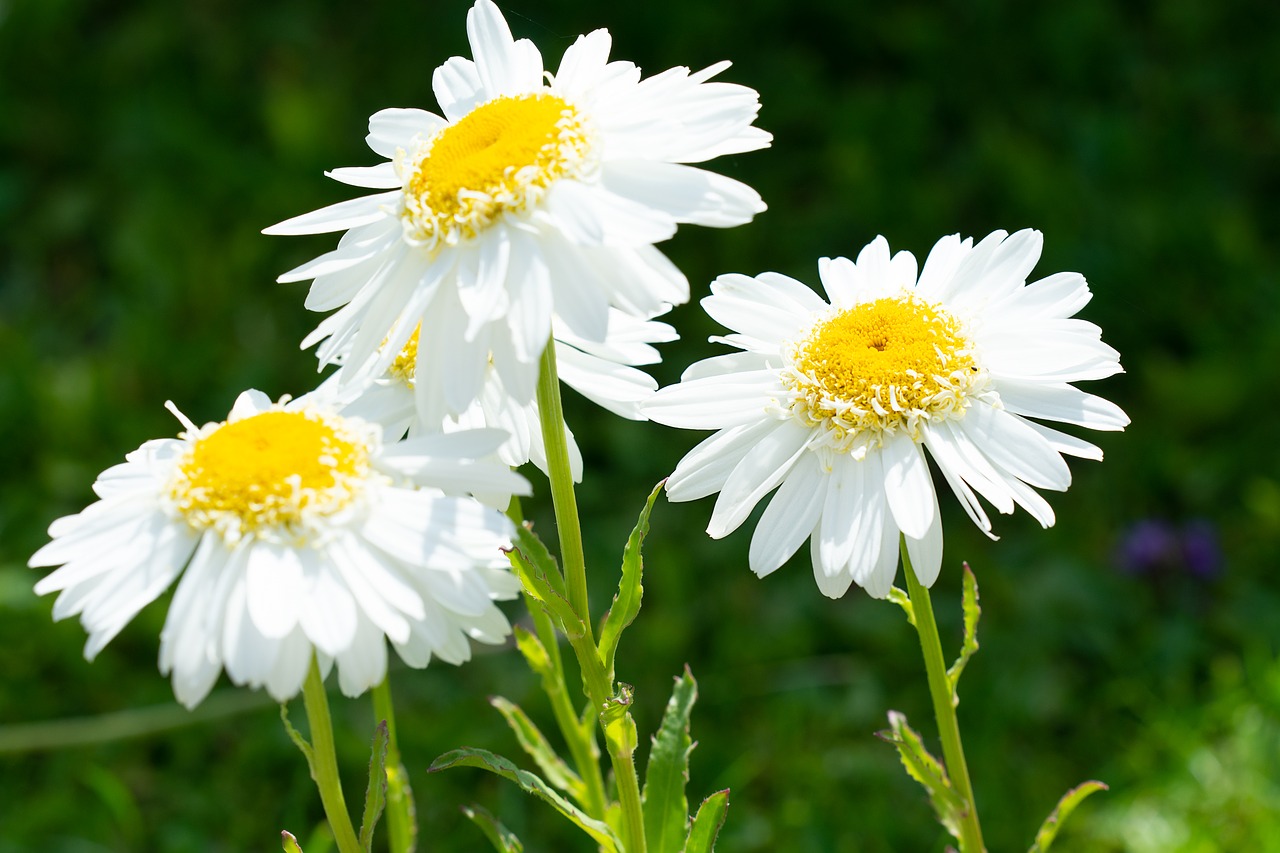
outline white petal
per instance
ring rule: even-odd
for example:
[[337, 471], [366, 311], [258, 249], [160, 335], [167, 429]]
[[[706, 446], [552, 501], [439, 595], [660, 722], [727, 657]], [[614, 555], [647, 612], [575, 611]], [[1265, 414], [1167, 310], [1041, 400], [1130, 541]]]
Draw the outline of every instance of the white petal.
[[1089, 394], [1065, 383], [1043, 383], [1026, 381], [1002, 380], [998, 386], [1001, 401], [1007, 410], [1020, 415], [1073, 424], [1099, 430], [1121, 430], [1130, 423], [1130, 419], [1118, 406], [1103, 398]]
[[741, 425], [758, 420], [775, 420], [767, 412], [770, 402], [783, 394], [784, 389], [775, 371], [763, 370], [724, 376], [715, 376], [683, 382], [658, 390], [643, 407], [643, 411], [651, 420], [671, 426], [693, 429], [717, 429]]
[[811, 559], [815, 581], [821, 593], [829, 598], [838, 599], [846, 593], [853, 581], [852, 575], [843, 569], [833, 574], [828, 574], [822, 565], [818, 549], [818, 540], [815, 536], [811, 541]]
[[355, 602], [348, 588], [335, 577], [335, 569], [321, 564], [312, 584], [299, 620], [306, 637], [322, 652], [336, 656], [351, 645], [356, 631], [357, 613]]
[[325, 176], [345, 184], [364, 188], [387, 189], [401, 186], [403, 182], [390, 161], [370, 167], [342, 167], [325, 172]]
[[943, 541], [941, 515], [936, 503], [937, 499], [935, 493], [934, 498], [935, 503], [933, 521], [924, 537], [920, 538], [905, 537], [905, 544], [916, 576], [920, 583], [927, 588], [932, 587], [940, 572], [943, 552]]
[[886, 499], [898, 527], [905, 535], [914, 538], [923, 538], [932, 524], [935, 516], [936, 498], [926, 462], [919, 446], [908, 435], [901, 434], [885, 440], [882, 450], [884, 465]]
[[799, 459], [768, 504], [752, 536], [749, 555], [749, 567], [760, 578], [773, 572], [789, 559], [813, 532], [822, 511], [823, 502], [822, 473], [815, 454], [806, 454]]
[[457, 122], [473, 109], [488, 100], [490, 96], [485, 91], [475, 64], [470, 60], [460, 57], [452, 57], [436, 69], [432, 78], [433, 91], [445, 117], [451, 122]]
[[812, 435], [811, 431], [793, 421], [781, 421], [776, 428], [763, 437], [752, 453], [739, 462], [727, 479], [716, 502], [707, 533], [714, 538], [721, 538], [738, 527], [761, 499], [781, 482], [805, 448]]
[[374, 222], [389, 215], [384, 208], [389, 205], [394, 205], [401, 191], [396, 190], [340, 202], [284, 221], [264, 229], [263, 234], [285, 236], [324, 233], [349, 229]]
[[1071, 482], [1070, 470], [1062, 458], [1045, 439], [1017, 417], [982, 404], [978, 404], [971, 407], [959, 425], [979, 449], [1001, 468], [1031, 485], [1064, 492]]
[[[365, 140], [370, 148], [380, 155], [390, 159], [396, 156], [398, 150], [411, 149], [446, 126], [447, 122], [439, 116], [421, 109], [387, 108], [376, 113], [369, 119], [369, 132]], [[390, 173], [395, 179], [386, 184], [356, 184], [363, 186], [400, 186], [401, 182], [391, 168]]]
[[678, 502], [698, 499], [720, 491], [729, 475], [745, 455], [750, 452], [765, 435], [778, 427], [778, 421], [762, 420], [717, 432], [694, 447], [681, 461], [668, 479], [666, 490], [669, 499]]
[[267, 541], [259, 540], [250, 545], [246, 573], [247, 603], [248, 612], [258, 630], [267, 638], [280, 638], [291, 632], [298, 621], [305, 600], [306, 572], [301, 552], [297, 549]]
[[467, 15], [467, 32], [480, 81], [489, 98], [516, 94], [540, 87], [543, 68], [540, 54], [529, 40], [514, 41], [508, 26], [497, 7], [488, 0], [478, 0]]
[[677, 222], [690, 223], [711, 227], [733, 227], [750, 221], [754, 216], [767, 208], [757, 192], [741, 182], [691, 166], [657, 161], [633, 160], [609, 163], [602, 171], [602, 184], [613, 193], [668, 214]]

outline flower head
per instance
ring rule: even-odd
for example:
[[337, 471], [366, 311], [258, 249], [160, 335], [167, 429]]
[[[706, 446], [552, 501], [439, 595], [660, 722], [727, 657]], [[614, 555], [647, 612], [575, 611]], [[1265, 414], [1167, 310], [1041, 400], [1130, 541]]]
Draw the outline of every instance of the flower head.
[[752, 537], [749, 564], [759, 576], [775, 571], [809, 538], [815, 577], [823, 593], [838, 598], [855, 582], [877, 598], [888, 594], [896, 573], [900, 533], [922, 584], [933, 585], [942, 561], [941, 521], [924, 449], [974, 522], [990, 535], [991, 523], [977, 495], [1007, 514], [1019, 504], [1046, 527], [1054, 522], [1053, 511], [1035, 489], [1066, 490], [1071, 480], [1063, 455], [1101, 459], [1099, 448], [1029, 419], [1034, 418], [1105, 430], [1121, 430], [1129, 420], [1117, 406], [1070, 386], [1071, 381], [1102, 378], [1121, 371], [1117, 352], [1101, 342], [1098, 327], [1072, 317], [1091, 297], [1083, 276], [1065, 272], [1026, 284], [1042, 246], [1041, 233], [1029, 229], [1010, 236], [998, 231], [977, 244], [951, 236], [938, 241], [918, 275], [915, 258], [905, 251], [891, 256], [886, 240], [878, 237], [853, 260], [824, 258], [818, 266], [827, 299], [800, 282], [775, 273], [720, 276], [702, 306], [734, 333], [715, 339], [742, 350], [693, 364], [677, 385], [660, 390], [643, 410], [655, 421], [678, 427], [719, 430], [684, 457], [667, 483], [671, 500], [690, 500], [719, 492], [708, 532], [718, 538], [736, 529], [767, 494], [777, 488]]
[[466, 23], [474, 60], [454, 57], [437, 69], [432, 82], [443, 116], [416, 109], [386, 109], [371, 117], [368, 144], [387, 161], [373, 167], [334, 170], [331, 178], [384, 191], [305, 214], [267, 229], [273, 235], [347, 231], [335, 250], [280, 277], [282, 281], [314, 280], [306, 305], [314, 310], [338, 309], [303, 344], [322, 342], [317, 353], [326, 364], [348, 355], [343, 384], [358, 385], [380, 377], [416, 332], [419, 336], [417, 372], [433, 381], [418, 383], [422, 413], [430, 421], [463, 413], [481, 394], [486, 366], [492, 362], [509, 394], [520, 404], [533, 400], [538, 358], [555, 327], [591, 343], [605, 342], [611, 307], [646, 320], [689, 298], [687, 280], [652, 244], [672, 237], [679, 222], [725, 227], [746, 223], [765, 205], [746, 185], [688, 164], [765, 147], [771, 136], [752, 126], [759, 108], [757, 94], [747, 87], [710, 81], [728, 62], [694, 73], [678, 67], [644, 79], [632, 63], [608, 60], [611, 38], [604, 29], [582, 36], [566, 50], [557, 70], [551, 74], [531, 41], [514, 39], [499, 10], [488, 0], [477, 0]]
[[383, 445], [381, 426], [341, 414], [320, 394], [274, 404], [258, 391], [242, 393], [226, 421], [198, 427], [183, 417], [186, 429], [178, 438], [149, 441], [99, 477], [93, 488], [100, 499], [78, 514], [59, 519], [49, 528], [53, 540], [31, 557], [30, 566], [62, 566], [36, 584], [38, 594], [58, 591], [54, 618], [78, 615], [89, 634], [85, 652], [90, 660], [143, 608], [179, 579], [161, 637], [160, 670], [171, 675], [176, 697], [190, 708], [201, 702], [224, 667], [233, 682], [266, 689], [281, 702], [299, 692], [314, 650], [326, 669], [336, 660], [342, 691], [355, 696], [381, 681], [386, 671], [385, 636], [406, 662], [422, 668], [433, 655], [457, 664], [470, 657], [468, 638], [495, 644], [508, 635], [509, 625], [492, 600], [513, 597], [519, 591], [502, 550], [510, 545], [511, 522], [465, 493], [473, 491], [505, 496], [528, 492], [526, 483], [491, 456], [506, 437], [497, 430], [481, 430]]

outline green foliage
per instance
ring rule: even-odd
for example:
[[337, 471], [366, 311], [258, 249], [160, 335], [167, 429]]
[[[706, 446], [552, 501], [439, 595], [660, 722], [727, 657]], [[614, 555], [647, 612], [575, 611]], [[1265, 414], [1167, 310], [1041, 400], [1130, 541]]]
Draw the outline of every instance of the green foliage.
[[389, 736], [387, 720], [382, 720], [376, 725], [372, 745], [362, 817], [359, 833], [359, 841], [362, 848], [367, 853], [372, 850], [374, 831], [386, 805], [387, 797], [387, 753]]
[[523, 853], [523, 845], [518, 838], [490, 813], [482, 807], [474, 804], [468, 807], [463, 807], [463, 812], [467, 818], [477, 825], [499, 853]]
[[547, 781], [579, 802], [583, 801], [586, 793], [585, 786], [581, 779], [556, 753], [546, 738], [534, 723], [518, 706], [501, 697], [490, 697], [490, 704], [501, 713], [514, 733], [520, 745], [539, 767]]
[[1063, 796], [1037, 832], [1029, 853], [1047, 853], [1061, 828], [1064, 822], [1085, 798], [1098, 791], [1107, 790], [1108, 786], [1101, 782], [1090, 780], [1070, 790]]
[[880, 737], [894, 745], [909, 776], [924, 787], [939, 823], [957, 840], [961, 839], [960, 823], [966, 810], [964, 799], [955, 791], [942, 764], [927, 751], [919, 734], [908, 725], [905, 715], [891, 710], [888, 714], [890, 729], [879, 733]]
[[486, 770], [518, 785], [520, 789], [551, 805], [562, 815], [593, 839], [606, 851], [613, 853], [622, 849], [620, 841], [608, 825], [590, 817], [556, 793], [548, 784], [532, 773], [520, 769], [506, 759], [486, 750], [464, 747], [439, 756], [431, 765], [428, 771], [433, 773], [458, 767], [475, 767]]
[[716, 840], [725, 820], [728, 804], [728, 790], [723, 790], [713, 794], [704, 800], [690, 826], [683, 853], [712, 853]]
[[691, 711], [697, 697], [697, 684], [687, 666], [683, 675], [676, 678], [672, 695], [668, 702], [658, 731], [653, 740], [644, 779], [643, 798], [646, 840], [649, 850], [655, 853], [679, 853], [684, 847], [689, 822], [687, 797], [685, 790], [688, 779], [689, 758], [694, 745], [689, 733]]
[[282, 831], [282, 846], [284, 853], [304, 853], [297, 842], [296, 838], [287, 831]]
[[[977, 637], [977, 627], [981, 611], [976, 578], [966, 561], [963, 567], [963, 582], [962, 605], [964, 633], [960, 655], [946, 673], [953, 707], [959, 707], [958, 682], [968, 661], [979, 648]], [[913, 626], [915, 620], [909, 616]]]
[[557, 621], [557, 625], [566, 636], [577, 638], [584, 636], [586, 629], [582, 619], [576, 614], [568, 600], [563, 578], [550, 553], [528, 526], [517, 526], [517, 545], [511, 553], [511, 561], [527, 594], [542, 604]]
[[622, 633], [634, 620], [640, 609], [643, 595], [642, 576], [643, 570], [642, 545], [649, 528], [649, 518], [655, 499], [662, 489], [664, 483], [659, 483], [651, 492], [624, 549], [619, 589], [600, 629], [599, 652], [608, 680], [613, 682], [615, 657]]

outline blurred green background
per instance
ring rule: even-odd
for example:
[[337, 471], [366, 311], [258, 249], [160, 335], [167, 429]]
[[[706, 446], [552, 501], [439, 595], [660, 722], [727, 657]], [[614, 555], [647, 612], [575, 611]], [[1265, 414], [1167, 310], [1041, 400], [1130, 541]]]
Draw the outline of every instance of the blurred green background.
[[[713, 164], [759, 189], [771, 208], [751, 225], [725, 232], [687, 228], [664, 247], [690, 278], [696, 298], [719, 272], [779, 270], [815, 284], [817, 257], [853, 253], [878, 233], [922, 258], [939, 235], [1037, 226], [1047, 237], [1037, 274], [1081, 270], [1096, 294], [1083, 312], [1121, 352], [1128, 373], [1088, 388], [1119, 402], [1134, 419], [1127, 433], [1097, 436], [1107, 462], [1075, 464], [1072, 491], [1051, 497], [1060, 521], [1046, 532], [1025, 515], [996, 518], [1002, 541], [991, 544], [946, 500], [947, 561], [934, 597], [948, 648], [958, 643], [960, 561], [972, 563], [983, 591], [982, 649], [961, 684], [961, 721], [991, 850], [1021, 850], [1064, 789], [1091, 777], [1113, 786], [1084, 805], [1056, 849], [1084, 851], [1280, 851], [1280, 559], [1280, 405], [1280, 6], [1269, 2], [874, 3], [850, 0], [592, 4], [511, 0], [502, 5], [517, 36], [534, 38], [551, 68], [577, 33], [608, 26], [618, 56], [653, 71], [733, 59], [725, 78], [758, 88], [775, 147]], [[146, 439], [178, 431], [162, 402], [171, 398], [197, 422], [222, 418], [240, 389], [299, 394], [317, 383], [313, 358], [296, 344], [319, 319], [301, 308], [306, 285], [274, 285], [275, 275], [331, 247], [333, 237], [268, 239], [260, 228], [355, 193], [321, 177], [323, 169], [376, 162], [362, 142], [368, 115], [385, 106], [433, 106], [430, 72], [448, 56], [466, 53], [463, 1], [355, 3], [0, 1], [0, 728], [0, 851], [275, 851], [283, 827], [307, 841], [321, 818], [317, 797], [270, 701], [222, 686], [194, 717], [177, 707], [155, 665], [164, 601], [146, 610], [91, 666], [82, 659], [83, 630], [74, 621], [54, 624], [25, 564], [51, 520], [88, 504], [93, 477]], [[655, 728], [674, 677], [687, 661], [700, 681], [690, 797], [733, 789], [722, 851], [942, 851], [945, 839], [890, 747], [871, 736], [897, 708], [931, 739], [933, 729], [916, 638], [895, 607], [854, 592], [837, 602], [819, 596], [804, 556], [762, 582], [746, 569], [747, 528], [718, 543], [703, 536], [711, 502], [657, 506], [647, 552], [645, 610], [624, 639], [619, 677], [637, 686], [641, 732]], [[516, 755], [518, 747], [484, 697], [501, 693], [553, 728], [533, 679], [509, 652], [481, 654], [471, 665], [395, 673], [402, 738], [430, 851], [485, 849], [458, 807], [475, 801], [500, 814], [531, 851], [591, 849], [541, 805], [479, 770], [426, 775], [431, 758], [460, 744]], [[701, 435], [618, 421], [570, 398], [569, 417], [591, 466], [581, 492], [597, 612], [608, 602], [620, 547], [648, 490]], [[694, 303], [670, 315], [684, 336], [654, 373], [667, 384], [691, 361], [715, 353], [713, 327]], [[368, 702], [336, 700], [341, 752], [355, 800], [372, 720]], [[85, 717], [95, 743], [40, 750], [26, 724]], [[529, 504], [544, 533], [553, 530], [543, 493]]]

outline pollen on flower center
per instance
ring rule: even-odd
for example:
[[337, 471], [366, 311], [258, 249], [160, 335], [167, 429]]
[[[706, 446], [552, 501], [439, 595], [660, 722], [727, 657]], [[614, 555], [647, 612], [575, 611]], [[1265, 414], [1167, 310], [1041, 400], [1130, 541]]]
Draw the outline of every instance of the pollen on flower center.
[[197, 528], [213, 528], [233, 540], [250, 533], [303, 534], [309, 522], [338, 511], [352, 504], [369, 473], [369, 449], [365, 440], [345, 426], [342, 419], [325, 417], [313, 412], [272, 410], [222, 424], [195, 440], [176, 468], [169, 492], [180, 512]]
[[578, 172], [589, 154], [589, 141], [582, 116], [564, 99], [546, 92], [514, 96], [502, 96], [481, 104], [457, 122], [441, 130], [403, 160], [405, 178], [402, 217], [407, 238], [430, 249], [474, 236], [503, 212], [520, 212], [536, 202], [555, 179]]
[[804, 337], [787, 346], [788, 365], [783, 371], [783, 380], [795, 393], [789, 410], [808, 425], [827, 427], [833, 444], [845, 450], [855, 444], [878, 443], [884, 435], [903, 428], [917, 440], [921, 422], [933, 418], [962, 418], [967, 399], [983, 391], [991, 382], [975, 360], [960, 323], [940, 307], [906, 295], [879, 299], [836, 312], [815, 324]]
[[392, 363], [387, 372], [390, 377], [398, 380], [412, 387], [415, 381], [418, 348], [421, 325], [419, 324]]

